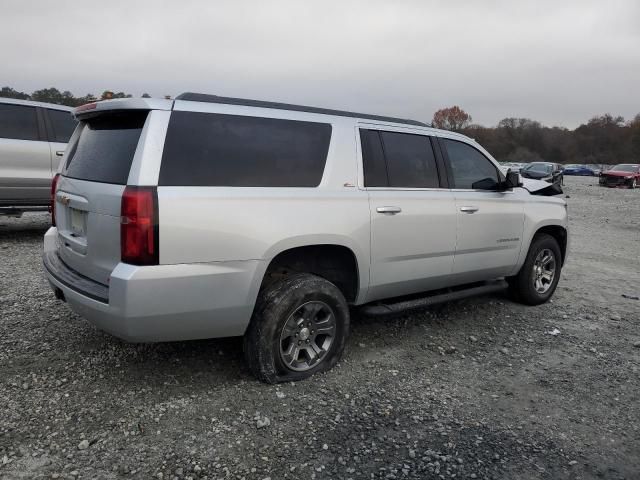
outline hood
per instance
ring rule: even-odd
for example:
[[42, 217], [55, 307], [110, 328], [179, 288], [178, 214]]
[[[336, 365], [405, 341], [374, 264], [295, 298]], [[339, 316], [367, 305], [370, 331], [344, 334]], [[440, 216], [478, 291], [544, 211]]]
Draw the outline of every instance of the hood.
[[618, 177], [625, 177], [637, 175], [639, 174], [631, 172], [611, 171], [604, 171], [600, 173], [602, 174], [601, 175], [613, 176]]
[[545, 181], [534, 179], [526, 178], [521, 178], [523, 188], [527, 190], [530, 194], [534, 195], [551, 196], [562, 194], [563, 192], [560, 186], [556, 184], [551, 184]]

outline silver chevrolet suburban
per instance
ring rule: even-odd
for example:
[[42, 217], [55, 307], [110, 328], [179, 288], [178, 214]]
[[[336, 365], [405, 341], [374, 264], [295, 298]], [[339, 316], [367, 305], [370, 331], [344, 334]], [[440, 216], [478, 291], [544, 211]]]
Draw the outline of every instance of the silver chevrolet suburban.
[[245, 358], [252, 372], [264, 382], [299, 380], [334, 366], [342, 354], [349, 329], [350, 312], [357, 308], [368, 315], [383, 315], [506, 288], [521, 302], [532, 306], [548, 301], [556, 288], [568, 251], [566, 201], [551, 195], [547, 182], [520, 179], [516, 172], [501, 173], [498, 163], [477, 142], [460, 134], [434, 129], [415, 121], [277, 103], [186, 93], [173, 100], [125, 99], [86, 104], [73, 112], [80, 122], [69, 143], [52, 186], [53, 224], [43, 239], [45, 273], [57, 297], [102, 330], [129, 341], [168, 341], [244, 335]]
[[68, 141], [77, 124], [71, 113], [73, 108], [59, 105], [6, 98], [0, 98], [0, 214], [19, 216], [25, 211], [49, 209], [51, 181], [66, 147]]

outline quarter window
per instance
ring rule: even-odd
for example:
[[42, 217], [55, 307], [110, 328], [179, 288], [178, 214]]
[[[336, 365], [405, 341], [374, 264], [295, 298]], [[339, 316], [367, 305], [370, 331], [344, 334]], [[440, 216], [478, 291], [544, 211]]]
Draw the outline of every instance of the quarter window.
[[225, 186], [248, 187], [317, 187], [322, 179], [331, 136], [331, 125], [324, 123], [206, 113], [174, 111], [171, 116], [165, 143], [159, 179], [159, 184], [167, 186]]
[[497, 168], [494, 165], [488, 158], [475, 148], [465, 143], [444, 138], [443, 142], [446, 148], [448, 154], [453, 182], [452, 188], [461, 189], [472, 189], [491, 190], [497, 188], [500, 178]]
[[39, 140], [37, 117], [35, 107], [11, 104], [0, 104], [0, 138], [16, 139], [21, 140]]

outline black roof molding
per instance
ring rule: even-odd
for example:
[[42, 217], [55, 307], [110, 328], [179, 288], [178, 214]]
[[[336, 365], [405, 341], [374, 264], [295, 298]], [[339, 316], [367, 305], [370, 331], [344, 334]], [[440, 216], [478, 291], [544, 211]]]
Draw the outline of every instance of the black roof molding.
[[424, 127], [430, 127], [427, 124], [413, 120], [351, 112], [314, 107], [265, 101], [227, 97], [206, 94], [186, 92], [175, 97], [175, 100], [179, 100], [222, 104], [247, 106], [274, 109], [304, 112], [346, 117], [358, 118], [397, 123], [419, 126]]

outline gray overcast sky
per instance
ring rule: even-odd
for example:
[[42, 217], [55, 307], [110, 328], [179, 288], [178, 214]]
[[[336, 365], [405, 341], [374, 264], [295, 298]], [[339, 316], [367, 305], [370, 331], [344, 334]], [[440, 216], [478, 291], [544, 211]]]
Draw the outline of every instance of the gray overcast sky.
[[99, 93], [106, 89], [156, 96], [191, 91], [304, 104], [407, 117], [429, 121], [436, 109], [457, 104], [473, 116], [474, 122], [492, 126], [505, 117], [528, 117], [550, 125], [577, 126], [594, 115], [609, 112], [629, 119], [640, 111], [640, 0], [522, 1], [313, 1], [133, 1], [2, 0], [0, 22], [0, 86], [7, 85], [26, 92], [50, 86], [71, 90], [74, 94]]

